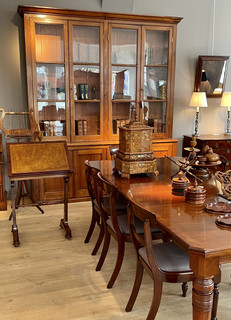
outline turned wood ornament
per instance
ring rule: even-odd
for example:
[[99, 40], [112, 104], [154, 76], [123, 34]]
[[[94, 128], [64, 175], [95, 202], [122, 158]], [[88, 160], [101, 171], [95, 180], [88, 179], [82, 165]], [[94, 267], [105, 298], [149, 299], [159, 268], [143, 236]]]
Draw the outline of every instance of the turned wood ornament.
[[178, 172], [178, 177], [172, 178], [172, 194], [178, 196], [184, 196], [185, 194], [185, 189], [188, 187], [189, 181], [185, 176], [184, 178], [184, 173], [181, 171]]
[[206, 191], [203, 186], [199, 186], [196, 179], [195, 180], [194, 185], [190, 185], [185, 191], [185, 202], [193, 204], [204, 204], [205, 201]]

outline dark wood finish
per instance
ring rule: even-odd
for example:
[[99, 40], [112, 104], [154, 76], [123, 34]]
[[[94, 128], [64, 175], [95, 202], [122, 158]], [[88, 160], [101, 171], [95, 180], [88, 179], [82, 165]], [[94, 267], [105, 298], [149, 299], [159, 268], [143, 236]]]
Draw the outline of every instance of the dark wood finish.
[[[71, 231], [68, 224], [68, 185], [70, 170], [67, 154], [67, 149], [66, 142], [52, 142], [42, 143], [38, 142], [22, 143], [7, 143], [7, 149], [8, 174], [11, 181], [12, 209], [12, 215], [13, 223], [12, 227], [13, 239], [13, 245], [17, 247], [20, 245], [18, 230], [16, 219], [16, 206], [14, 194], [14, 185], [15, 181], [21, 181], [37, 179], [47, 177], [47, 178], [64, 177], [64, 200], [62, 201], [64, 204], [64, 218], [61, 219], [60, 226], [66, 231], [65, 237], [69, 239], [71, 238]], [[39, 206], [35, 203], [32, 203], [32, 205]], [[41, 201], [39, 204], [43, 204]]]
[[[196, 138], [197, 143], [196, 148], [200, 149], [200, 152], [197, 153], [201, 155], [203, 147], [207, 145], [213, 149], [213, 152], [219, 154], [222, 162], [222, 165], [218, 166], [219, 170], [230, 170], [231, 168], [231, 137], [228, 136], [224, 134], [203, 134]], [[182, 156], [187, 157], [189, 153], [189, 152], [183, 149], [186, 147], [190, 147], [190, 141], [192, 140], [192, 136], [184, 135], [183, 145]], [[228, 161], [225, 160], [227, 159]]]
[[[118, 189], [103, 179], [100, 172], [97, 175], [97, 196], [98, 204], [100, 208], [100, 212], [102, 224], [102, 228], [104, 229], [104, 242], [103, 247], [98, 263], [96, 267], [96, 271], [100, 271], [102, 267], [106, 257], [109, 248], [111, 236], [117, 241], [118, 249], [117, 258], [115, 266], [112, 274], [108, 283], [107, 288], [112, 288], [117, 278], [121, 268], [124, 256], [125, 242], [130, 241], [130, 236], [124, 232], [122, 226], [119, 222], [120, 221], [117, 216], [118, 213], [116, 209], [116, 201], [118, 201], [119, 195]], [[120, 218], [126, 217], [126, 205], [125, 203], [123, 210], [120, 211]], [[105, 194], [109, 196], [109, 203], [106, 204], [104, 196]]]
[[[225, 89], [225, 85], [228, 67], [228, 64], [229, 56], [199, 56], [198, 59], [196, 74], [194, 90], [196, 92], [200, 91], [205, 91], [206, 93], [206, 88], [202, 88], [204, 89], [202, 90], [201, 85], [203, 81], [202, 78], [202, 72], [205, 68], [204, 64], [207, 62], [212, 62], [211, 68], [212, 70], [211, 71], [215, 72], [216, 70], [216, 61], [219, 66], [220, 72], [220, 73], [216, 75], [219, 80], [223, 71], [223, 67], [225, 62], [226, 62], [226, 64], [224, 72], [224, 81], [221, 88], [221, 92], [216, 94], [212, 93], [211, 94], [207, 92], [206, 95], [208, 97], [221, 97]], [[209, 80], [213, 81], [215, 79], [207, 79], [207, 78], [203, 80], [206, 81], [210, 81]], [[221, 65], [219, 64], [224, 63]], [[208, 73], [207, 76], [208, 78]]]
[[99, 171], [100, 170], [91, 167], [88, 160], [84, 161], [86, 168], [85, 174], [86, 172], [86, 180], [87, 184], [88, 192], [90, 196], [92, 204], [92, 216], [90, 224], [89, 229], [85, 238], [84, 243], [88, 243], [89, 242], [95, 227], [97, 223], [100, 228], [100, 232], [97, 240], [92, 252], [92, 255], [96, 255], [101, 244], [103, 240], [104, 234], [104, 229], [101, 224], [100, 221], [100, 209], [97, 200], [97, 196], [96, 191], [97, 193], [96, 186], [96, 176]]
[[[163, 101], [166, 105], [166, 115], [165, 132], [153, 133], [153, 150], [156, 157], [167, 155], [172, 156], [176, 155], [177, 140], [171, 139], [172, 135], [175, 65], [177, 25], [183, 18], [175, 17], [147, 16], [127, 14], [84, 11], [28, 6], [18, 6], [18, 13], [24, 18], [26, 64], [27, 74], [28, 104], [33, 108], [37, 123], [39, 118], [37, 84], [36, 63], [48, 63], [44, 61], [36, 61], [35, 34], [35, 23], [61, 25], [63, 29], [63, 61], [51, 61], [55, 64], [61, 64], [65, 69], [65, 101], [65, 116], [62, 114], [62, 120], [66, 118], [66, 135], [61, 137], [55, 136], [44, 137], [44, 140], [67, 140], [69, 155], [72, 161], [73, 175], [70, 180], [69, 197], [72, 201], [88, 199], [88, 194], [84, 175], [85, 169], [84, 160], [100, 160], [99, 155], [94, 153], [95, 148], [101, 151], [101, 159], [111, 159], [109, 149], [110, 145], [118, 144], [118, 134], [112, 134], [112, 103], [129, 106], [130, 101], [118, 99], [111, 101], [111, 79], [110, 71], [112, 66], [111, 51], [111, 40], [112, 28], [132, 29], [137, 31], [137, 61], [134, 65], [137, 69], [136, 78], [137, 94], [135, 98], [137, 105], [137, 110], [142, 116], [141, 102], [143, 98], [144, 80], [141, 75], [144, 65], [144, 38], [146, 30], [168, 32], [168, 60], [164, 66], [168, 70], [167, 75], [168, 85], [167, 89], [168, 95]], [[95, 98], [90, 94], [89, 100], [76, 100], [74, 96], [74, 84], [79, 83], [80, 78], [77, 79], [79, 72], [73, 72], [73, 65], [79, 65], [86, 67], [89, 63], [83, 62], [76, 62], [73, 56], [73, 26], [89, 26], [99, 28], [99, 41], [100, 57], [98, 62], [89, 65], [99, 67], [99, 77], [100, 87]], [[90, 120], [91, 112], [99, 105], [100, 115], [100, 134], [95, 134], [98, 125], [92, 119], [91, 131], [93, 135], [75, 135], [75, 124], [76, 110], [80, 109], [89, 114]], [[46, 181], [33, 181], [33, 197], [47, 200], [59, 199], [64, 195], [59, 186], [63, 184], [62, 179], [59, 183], [46, 179]], [[57, 100], [51, 101], [43, 100], [51, 104]], [[47, 115], [47, 119], [53, 118]], [[152, 103], [157, 102], [152, 99]], [[118, 118], [122, 117], [122, 112]], [[92, 83], [90, 78], [89, 83]]]
[[[153, 280], [153, 295], [152, 302], [149, 313], [147, 317], [147, 320], [155, 319], [161, 301], [163, 282], [167, 282], [176, 283], [183, 282], [182, 289], [183, 287], [183, 295], [185, 298], [188, 286], [186, 282], [193, 281], [194, 275], [189, 266], [189, 256], [182, 250], [172, 242], [165, 242], [157, 245], [153, 245], [152, 240], [150, 224], [149, 220], [147, 219], [144, 224], [144, 237], [140, 237], [137, 233], [134, 224], [134, 219], [138, 217], [148, 215], [147, 211], [142, 208], [133, 201], [131, 196], [129, 196], [130, 202], [128, 208], [128, 219], [131, 237], [136, 251], [136, 264], [137, 266], [135, 279], [132, 292], [126, 307], [126, 311], [131, 311], [139, 291], [142, 279], [143, 269], [147, 269], [146, 270]], [[177, 262], [170, 258], [170, 254], [177, 255]], [[162, 259], [159, 258], [161, 253]]]
[[[171, 177], [176, 171], [176, 167], [167, 158], [162, 159], [157, 159], [157, 168], [159, 172], [159, 176], [147, 176], [143, 175], [133, 176], [129, 180], [123, 179], [119, 176], [113, 173], [114, 161], [91, 162], [91, 165], [99, 169], [106, 180], [118, 187], [119, 191], [126, 195], [129, 189], [132, 191], [134, 201], [147, 211], [147, 216], [139, 216], [143, 220], [149, 219], [151, 226], [156, 226], [179, 246], [189, 254], [190, 258], [190, 267], [195, 275], [195, 279], [193, 283], [193, 320], [210, 320], [212, 315], [213, 295], [214, 286], [213, 281], [214, 276], [219, 274], [220, 270], [220, 264], [231, 262], [231, 232], [218, 227], [215, 222], [218, 217], [203, 210], [203, 206], [199, 206], [186, 203], [182, 197], [172, 195]], [[217, 197], [218, 189], [213, 175], [210, 180], [204, 181], [207, 199], [213, 199]]]
[[[121, 200], [121, 196], [117, 188], [103, 178], [100, 172], [97, 175], [98, 179], [97, 183], [98, 201], [104, 229], [105, 236], [104, 237], [104, 245], [95, 271], [100, 271], [104, 262], [109, 248], [111, 236], [117, 241], [118, 249], [117, 258], [113, 272], [106, 288], [112, 288], [119, 274], [123, 261], [125, 249], [125, 242], [131, 242], [127, 217], [127, 206], [128, 202], [125, 198]], [[162, 233], [156, 228], [152, 230], [152, 239], [158, 239], [162, 238]], [[144, 234], [143, 226], [137, 218], [136, 220], [136, 229], [139, 234]], [[108, 205], [108, 201], [105, 201], [105, 194], [109, 196], [109, 207]]]

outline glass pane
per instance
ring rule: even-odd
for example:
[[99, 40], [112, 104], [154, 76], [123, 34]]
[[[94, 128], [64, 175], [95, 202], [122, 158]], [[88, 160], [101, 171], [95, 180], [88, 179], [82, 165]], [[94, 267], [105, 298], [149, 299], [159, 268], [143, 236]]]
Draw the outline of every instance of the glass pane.
[[166, 118], [166, 102], [144, 102], [143, 108], [144, 122], [147, 125], [153, 128], [153, 133], [163, 133], [165, 132]]
[[163, 100], [167, 99], [167, 67], [145, 67], [144, 70], [144, 99], [149, 99], [147, 100], [156, 99], [163, 99]]
[[75, 134], [76, 136], [85, 135], [100, 135], [100, 104], [98, 103], [76, 103], [75, 106]]
[[121, 29], [113, 28], [112, 31], [112, 64], [136, 64], [137, 58], [137, 30]]
[[64, 66], [62, 65], [48, 64], [37, 64], [37, 86], [38, 100], [47, 100], [51, 99], [56, 100], [65, 100], [65, 94], [64, 73]]
[[114, 67], [116, 66], [112, 67], [112, 99], [126, 99], [135, 100], [136, 98], [136, 67]]
[[64, 60], [64, 55], [63, 32], [63, 25], [47, 24], [37, 24], [36, 22], [35, 27], [35, 51], [36, 61], [51, 62], [63, 62]]
[[50, 103], [48, 102], [38, 102], [39, 120], [40, 130], [44, 132], [44, 136], [65, 136], [66, 134], [65, 109], [65, 103], [63, 102]]
[[119, 132], [118, 126], [124, 126], [124, 125], [129, 123], [130, 119], [130, 102], [123, 102], [121, 103], [113, 103], [112, 106], [112, 133], [114, 134], [118, 134]]
[[146, 30], [145, 41], [145, 64], [148, 65], [160, 65], [164, 64], [164, 65], [168, 64], [168, 42], [169, 32], [167, 31], [162, 31]]
[[100, 74], [99, 67], [97, 66], [79, 66], [75, 65], [73, 69], [74, 73], [74, 100], [92, 100], [96, 99], [99, 100], [100, 98]]
[[79, 63], [77, 62], [86, 63], [99, 63], [99, 27], [81, 26], [73, 26], [73, 61]]

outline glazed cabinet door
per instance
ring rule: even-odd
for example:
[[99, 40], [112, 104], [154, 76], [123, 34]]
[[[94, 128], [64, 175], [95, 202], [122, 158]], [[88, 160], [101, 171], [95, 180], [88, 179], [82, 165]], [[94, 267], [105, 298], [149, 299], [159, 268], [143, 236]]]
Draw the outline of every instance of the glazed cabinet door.
[[103, 74], [102, 70], [103, 64], [103, 23], [79, 22], [70, 22], [69, 29], [69, 38], [70, 70], [70, 81], [71, 103], [71, 141], [98, 140], [102, 140], [103, 134], [103, 95]]
[[139, 114], [140, 88], [139, 84], [140, 74], [140, 50], [141, 30], [140, 26], [119, 24], [109, 24], [109, 74], [109, 88], [108, 92], [109, 118], [109, 139], [118, 139], [118, 134], [119, 132], [118, 127], [129, 123], [131, 115], [136, 111], [136, 114]]
[[62, 20], [26, 17], [25, 20], [25, 38], [30, 38], [30, 42], [26, 40], [26, 46], [28, 82], [28, 93], [29, 107], [33, 107], [35, 116], [40, 128], [43, 133], [44, 139], [65, 139], [69, 137], [69, 120], [68, 106], [69, 102], [68, 79], [68, 69], [67, 26], [67, 22]]
[[109, 118], [109, 138], [112, 139], [118, 137], [118, 127], [127, 124], [130, 119], [134, 119], [134, 112], [140, 121], [153, 128], [153, 139], [158, 138], [169, 138], [172, 134], [172, 118], [175, 60], [175, 26], [163, 26], [142, 25], [138, 26], [114, 23], [109, 25], [109, 88], [108, 92]]
[[174, 80], [175, 50], [174, 51], [173, 31], [172, 27], [159, 27], [157, 28], [149, 26], [144, 26], [142, 29], [142, 59], [141, 82], [142, 104], [142, 116], [144, 123], [151, 127], [153, 131], [153, 138], [166, 138], [171, 137], [172, 129], [172, 116], [173, 100]]

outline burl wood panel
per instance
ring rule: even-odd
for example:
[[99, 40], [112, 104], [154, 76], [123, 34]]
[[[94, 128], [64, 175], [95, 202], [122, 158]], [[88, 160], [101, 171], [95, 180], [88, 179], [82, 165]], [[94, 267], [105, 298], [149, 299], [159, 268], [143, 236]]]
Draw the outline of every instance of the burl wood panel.
[[65, 146], [63, 142], [43, 142], [41, 143], [29, 143], [7, 144], [7, 148], [9, 169], [9, 175], [10, 177], [15, 174], [28, 174], [49, 172], [56, 171], [68, 171], [70, 170]]

